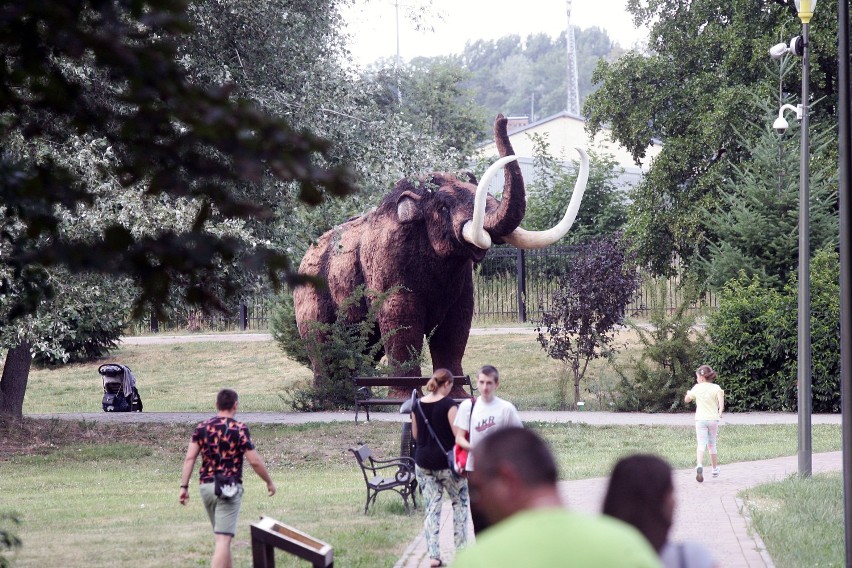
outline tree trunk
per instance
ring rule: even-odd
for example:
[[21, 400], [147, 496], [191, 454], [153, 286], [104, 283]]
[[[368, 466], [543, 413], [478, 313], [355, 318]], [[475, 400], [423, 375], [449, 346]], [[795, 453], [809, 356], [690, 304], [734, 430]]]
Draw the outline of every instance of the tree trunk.
[[23, 403], [27, 385], [32, 359], [29, 342], [22, 342], [20, 345], [8, 351], [0, 380], [0, 414], [17, 418], [22, 418]]

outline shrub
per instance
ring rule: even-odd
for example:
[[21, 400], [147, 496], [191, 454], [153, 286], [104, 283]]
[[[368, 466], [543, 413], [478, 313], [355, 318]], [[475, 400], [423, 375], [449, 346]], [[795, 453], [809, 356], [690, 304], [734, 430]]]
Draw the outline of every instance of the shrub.
[[[719, 298], [719, 309], [708, 318], [708, 334], [711, 340], [707, 350], [707, 360], [719, 373], [718, 383], [725, 389], [727, 406], [732, 410], [749, 411], [797, 411], [797, 297], [797, 279], [794, 274], [781, 292], [770, 289], [757, 277], [750, 279], [742, 275], [726, 284]], [[816, 252], [811, 267], [812, 408], [816, 412], [838, 412], [840, 404], [839, 369], [839, 257], [833, 249]]]
[[[707, 331], [710, 340], [705, 359], [718, 373], [717, 383], [725, 390], [726, 408], [735, 411], [793, 410], [795, 403], [795, 374], [789, 375], [786, 369], [788, 359], [795, 359], [795, 324], [791, 330], [785, 328], [790, 316], [787, 312], [793, 310], [792, 316], [795, 321], [795, 300], [792, 304], [781, 292], [767, 286], [759, 276], [749, 277], [743, 274], [725, 284], [719, 295], [719, 308], [708, 316]], [[792, 331], [793, 340], [792, 351], [789, 339]]]
[[574, 405], [580, 400], [579, 386], [590, 360], [609, 355], [614, 349], [615, 326], [623, 322], [626, 307], [636, 293], [640, 283], [640, 277], [635, 267], [632, 254], [627, 251], [619, 235], [590, 241], [578, 247], [576, 256], [571, 257], [571, 267], [560, 280], [560, 286], [553, 292], [551, 308], [543, 313], [536, 329], [539, 343], [548, 356], [561, 362], [562, 366], [557, 385], [560, 410], [566, 408], [568, 386], [573, 379]]
[[[840, 412], [840, 323], [839, 254], [833, 250], [820, 250], [813, 256], [811, 264], [811, 332], [812, 367], [812, 411], [817, 412]], [[786, 362], [785, 373], [795, 381], [797, 376], [797, 302], [798, 292], [795, 274], [785, 289], [785, 293], [793, 307], [785, 312], [787, 318], [783, 324], [790, 336], [787, 341], [793, 354]]]
[[687, 292], [681, 305], [669, 316], [667, 297], [668, 289], [665, 280], [657, 280], [653, 285], [657, 300], [649, 315], [649, 327], [631, 323], [630, 327], [636, 332], [643, 347], [641, 358], [632, 363], [633, 378], [628, 378], [623, 369], [613, 364], [621, 379], [621, 393], [616, 402], [618, 409], [651, 412], [682, 410], [684, 406], [683, 395], [693, 383], [694, 371], [700, 363], [701, 352], [705, 341], [705, 337], [694, 329], [696, 315], [690, 314], [689, 310], [697, 294], [692, 291]]
[[[399, 287], [380, 293], [359, 286], [339, 307], [335, 321], [329, 324], [321, 322], [310, 322], [310, 328], [306, 338], [301, 338], [296, 327], [292, 296], [288, 294], [282, 296], [282, 300], [274, 311], [271, 326], [273, 336], [288, 355], [313, 369], [314, 379], [313, 384], [300, 384], [285, 390], [285, 395], [290, 398], [292, 407], [297, 411], [317, 411], [350, 408], [354, 400], [354, 391], [350, 379], [354, 376], [375, 376], [383, 374], [391, 367], [398, 371], [419, 365], [421, 354], [415, 354], [406, 362], [382, 361], [385, 343], [396, 331], [394, 330], [378, 339], [377, 316], [382, 305]], [[348, 321], [349, 306], [369, 301], [368, 316], [362, 321]]]

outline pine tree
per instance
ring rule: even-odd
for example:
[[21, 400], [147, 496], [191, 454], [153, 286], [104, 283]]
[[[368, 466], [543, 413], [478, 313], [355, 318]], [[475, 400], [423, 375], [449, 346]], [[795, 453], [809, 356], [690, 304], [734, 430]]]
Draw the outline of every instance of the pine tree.
[[[752, 157], [732, 167], [732, 174], [726, 178], [715, 207], [704, 210], [704, 220], [710, 233], [716, 235], [708, 245], [708, 255], [700, 261], [708, 284], [717, 289], [744, 269], [748, 276], [758, 275], [764, 283], [779, 290], [798, 267], [799, 152], [800, 132], [798, 121], [791, 121], [787, 133], [780, 137], [770, 126], [777, 113], [776, 109], [765, 106], [766, 115], [758, 122], [752, 123], [747, 131], [737, 133], [739, 142]], [[836, 243], [838, 233], [836, 211], [837, 205], [836, 166], [828, 157], [835, 134], [833, 126], [811, 123], [810, 204], [810, 253]], [[745, 132], [759, 132], [751, 141]]]

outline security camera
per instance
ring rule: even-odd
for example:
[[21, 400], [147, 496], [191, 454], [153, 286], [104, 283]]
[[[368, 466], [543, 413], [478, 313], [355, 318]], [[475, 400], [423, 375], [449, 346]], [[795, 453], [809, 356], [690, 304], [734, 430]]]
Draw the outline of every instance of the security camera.
[[772, 59], [779, 59], [788, 53], [789, 51], [787, 44], [783, 43], [778, 44], [774, 45], [769, 49], [769, 53]]
[[783, 116], [779, 116], [773, 123], [772, 128], [780, 135], [784, 135], [789, 126], [788, 122], [786, 120]]

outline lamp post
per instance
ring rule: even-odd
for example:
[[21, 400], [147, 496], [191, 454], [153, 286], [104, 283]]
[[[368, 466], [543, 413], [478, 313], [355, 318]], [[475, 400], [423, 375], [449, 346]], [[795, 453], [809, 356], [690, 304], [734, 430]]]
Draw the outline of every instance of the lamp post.
[[800, 477], [810, 477], [812, 472], [812, 437], [811, 416], [812, 404], [811, 377], [812, 359], [810, 324], [811, 308], [810, 304], [809, 173], [809, 50], [809, 25], [817, 0], [794, 0], [802, 26], [802, 56], [801, 103], [802, 107], [800, 157], [799, 230], [798, 318], [798, 358], [797, 373], [798, 395], [798, 472]]
[[811, 416], [812, 406], [811, 377], [812, 361], [810, 325], [811, 325], [810, 286], [809, 153], [809, 77], [810, 73], [809, 58], [809, 25], [817, 0], [794, 0], [802, 26], [802, 94], [801, 101], [802, 109], [800, 154], [799, 229], [798, 322], [798, 364], [797, 368], [798, 400], [798, 470], [800, 477], [810, 477], [812, 472], [812, 439]]
[[809, 149], [809, 49], [809, 24], [818, 0], [794, 0], [802, 26], [802, 34], [792, 39], [789, 46], [781, 44], [772, 47], [769, 54], [774, 58], [779, 58], [788, 53], [802, 56], [801, 104], [797, 106], [783, 105], [772, 127], [782, 135], [788, 126], [783, 114], [786, 109], [794, 110], [801, 121], [800, 155], [798, 289], [797, 377], [798, 395], [798, 472], [801, 477], [810, 477], [812, 472], [812, 427], [811, 423], [812, 405], [812, 359], [810, 322], [811, 318], [810, 289]]

